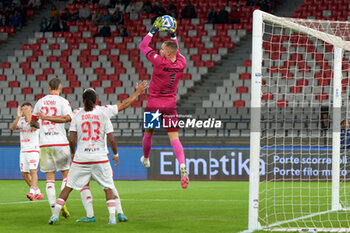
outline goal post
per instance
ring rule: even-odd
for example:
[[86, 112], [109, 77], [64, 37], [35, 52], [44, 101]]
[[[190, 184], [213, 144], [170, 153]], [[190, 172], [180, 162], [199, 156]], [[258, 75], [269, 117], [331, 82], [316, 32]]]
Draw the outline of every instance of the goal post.
[[257, 10], [253, 14], [252, 60], [251, 85], [251, 121], [250, 146], [249, 203], [248, 232], [260, 229], [275, 231], [299, 231], [311, 229], [321, 232], [350, 232], [350, 183], [349, 168], [347, 164], [346, 127], [341, 127], [342, 120], [349, 120], [350, 76], [348, 65], [350, 58], [350, 23], [346, 22], [306, 19], [282, 18]]

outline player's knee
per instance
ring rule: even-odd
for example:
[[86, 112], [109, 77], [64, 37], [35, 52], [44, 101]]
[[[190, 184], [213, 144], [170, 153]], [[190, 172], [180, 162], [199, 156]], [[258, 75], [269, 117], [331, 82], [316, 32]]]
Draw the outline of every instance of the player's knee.
[[170, 142], [174, 140], [179, 140], [178, 128], [168, 128], [167, 130]]
[[23, 172], [21, 173], [23, 178], [28, 178], [29, 177], [29, 173], [25, 172]]

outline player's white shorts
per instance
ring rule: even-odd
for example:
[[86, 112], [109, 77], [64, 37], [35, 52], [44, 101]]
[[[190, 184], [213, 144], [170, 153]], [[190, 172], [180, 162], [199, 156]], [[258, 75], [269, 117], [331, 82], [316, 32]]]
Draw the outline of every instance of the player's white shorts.
[[103, 189], [114, 189], [114, 184], [112, 170], [111, 166], [109, 162], [104, 163], [90, 164], [78, 164], [73, 162], [69, 172], [67, 182], [67, 186], [76, 190], [81, 190], [84, 186], [88, 184], [91, 178], [97, 181]]
[[38, 168], [39, 160], [39, 152], [38, 150], [35, 150], [31, 151], [27, 151], [25, 152], [21, 151], [20, 154], [20, 168], [21, 172], [24, 172], [29, 173], [31, 169], [32, 170], [36, 170]]
[[68, 170], [70, 166], [71, 159], [69, 146], [58, 146], [56, 147], [42, 147], [40, 150], [40, 168], [41, 172], [48, 172], [61, 171]]

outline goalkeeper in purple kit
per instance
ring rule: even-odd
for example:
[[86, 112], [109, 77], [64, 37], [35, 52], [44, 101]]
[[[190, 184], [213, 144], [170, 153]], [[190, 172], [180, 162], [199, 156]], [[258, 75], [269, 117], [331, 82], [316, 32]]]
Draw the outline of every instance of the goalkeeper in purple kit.
[[[153, 65], [152, 79], [149, 86], [149, 90], [150, 96], [147, 102], [146, 111], [150, 111], [154, 112], [158, 111], [163, 115], [163, 118], [170, 118], [168, 119], [163, 119], [167, 122], [172, 121], [172, 126], [177, 125], [176, 94], [178, 84], [186, 66], [186, 60], [183, 55], [179, 52], [179, 47], [175, 32], [176, 30], [176, 20], [174, 19], [174, 27], [170, 30], [171, 40], [165, 41], [161, 47], [160, 54], [157, 54], [149, 45], [152, 38], [159, 30], [163, 30], [163, 21], [162, 17], [158, 17], [154, 23], [149, 33], [144, 38], [140, 44], [139, 47], [142, 52]], [[188, 187], [189, 180], [185, 162], [183, 147], [179, 139], [178, 128], [174, 127], [172, 128], [167, 128], [168, 135], [178, 161], [180, 165], [181, 177], [181, 184], [184, 189]], [[143, 150], [144, 154], [141, 158], [141, 163], [147, 168], [151, 167], [149, 158], [152, 145], [152, 137], [154, 133], [154, 129], [145, 129], [143, 140]]]

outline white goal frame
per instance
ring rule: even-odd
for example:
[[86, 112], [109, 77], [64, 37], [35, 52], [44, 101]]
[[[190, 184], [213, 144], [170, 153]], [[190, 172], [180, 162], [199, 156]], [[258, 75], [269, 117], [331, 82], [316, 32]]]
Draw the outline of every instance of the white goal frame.
[[[263, 43], [263, 23], [265, 20], [270, 23], [285, 27], [294, 29], [300, 33], [309, 35], [333, 45], [334, 47], [334, 55], [333, 60], [334, 64], [333, 95], [333, 101], [332, 108], [339, 111], [333, 111], [332, 149], [332, 200], [331, 209], [325, 213], [342, 210], [339, 199], [340, 165], [340, 127], [341, 115], [339, 110], [341, 106], [341, 94], [342, 86], [341, 82], [342, 78], [342, 58], [344, 50], [350, 51], [350, 42], [344, 40], [340, 37], [336, 36], [307, 27], [288, 20], [288, 18], [283, 18], [272, 15], [256, 9], [253, 14], [252, 60], [251, 83], [251, 117], [250, 148], [250, 165], [249, 188], [249, 207], [248, 228], [247, 232], [266, 229], [267, 226], [261, 226], [258, 220], [259, 210], [259, 184], [260, 180], [259, 173], [259, 161], [261, 148], [260, 141], [261, 137], [260, 126], [261, 117], [262, 79]], [[282, 224], [323, 214], [323, 212], [286, 221], [274, 223], [268, 226], [268, 227], [278, 226]], [[350, 228], [320, 228], [315, 230], [319, 231], [336, 232], [349, 232]], [[290, 228], [277, 228], [273, 230], [284, 231], [300, 231], [304, 229]]]

